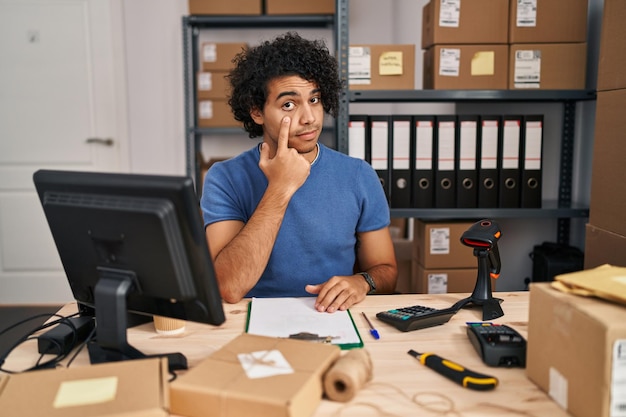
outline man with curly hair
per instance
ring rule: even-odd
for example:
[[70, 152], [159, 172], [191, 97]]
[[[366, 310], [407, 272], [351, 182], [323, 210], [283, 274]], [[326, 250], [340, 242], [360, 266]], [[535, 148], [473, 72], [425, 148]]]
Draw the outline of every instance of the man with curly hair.
[[364, 161], [338, 152], [319, 143], [325, 112], [336, 117], [342, 85], [338, 75], [336, 61], [322, 41], [310, 41], [291, 32], [243, 51], [234, 59], [235, 67], [230, 73], [231, 95], [229, 102], [236, 120], [241, 122], [251, 138], [262, 137], [262, 143], [231, 159], [214, 164], [206, 175], [201, 202], [209, 247], [222, 297], [227, 302], [234, 303], [246, 297], [317, 296], [315, 306], [320, 311], [332, 312], [346, 309], [363, 300], [368, 293], [392, 293], [395, 289], [397, 268], [392, 241], [389, 233], [390, 215], [387, 201], [375, 171]]

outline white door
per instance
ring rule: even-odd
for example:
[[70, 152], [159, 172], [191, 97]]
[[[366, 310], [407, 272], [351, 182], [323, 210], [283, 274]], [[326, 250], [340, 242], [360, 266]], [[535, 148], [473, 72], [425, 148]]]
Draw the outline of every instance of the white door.
[[126, 169], [125, 94], [120, 0], [0, 0], [0, 303], [55, 303], [69, 301], [73, 299], [32, 182], [32, 174], [39, 168], [78, 170], [119, 171]]

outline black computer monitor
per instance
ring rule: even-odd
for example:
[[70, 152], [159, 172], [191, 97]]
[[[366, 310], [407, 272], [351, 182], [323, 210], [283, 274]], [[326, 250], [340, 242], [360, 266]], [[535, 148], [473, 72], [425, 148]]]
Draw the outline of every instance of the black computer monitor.
[[[226, 319], [206, 240], [198, 202], [192, 181], [189, 177], [45, 170], [38, 170], [32, 177], [74, 297], [82, 309], [94, 312], [96, 320], [96, 340], [88, 345], [92, 363], [141, 358], [143, 354], [128, 344], [126, 334], [128, 313], [165, 316], [220, 326]], [[166, 354], [170, 361], [170, 369], [184, 369], [187, 361], [180, 353]]]

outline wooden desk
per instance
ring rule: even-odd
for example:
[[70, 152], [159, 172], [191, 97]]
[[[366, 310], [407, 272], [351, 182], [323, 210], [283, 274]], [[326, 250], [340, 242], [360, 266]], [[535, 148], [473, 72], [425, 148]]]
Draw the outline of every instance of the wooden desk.
[[[405, 294], [400, 295], [374, 295], [352, 308], [351, 312], [373, 361], [374, 378], [350, 403], [338, 403], [324, 399], [313, 416], [356, 417], [378, 416], [401, 417], [412, 415], [456, 417], [489, 416], [547, 416], [556, 417], [569, 415], [526, 377], [524, 368], [494, 368], [484, 365], [468, 340], [465, 329], [467, 321], [481, 321], [481, 309], [477, 307], [464, 308], [445, 325], [404, 333], [375, 319], [376, 312], [416, 304], [440, 308], [448, 307], [468, 294]], [[156, 334], [151, 323], [130, 329], [128, 333], [129, 342], [144, 353], [153, 354], [179, 351], [186, 355], [190, 368], [244, 331], [248, 299], [236, 304], [224, 304], [227, 322], [218, 327], [189, 322], [185, 334], [177, 337], [166, 337]], [[406, 353], [410, 348], [420, 352], [433, 352], [476, 371], [496, 376], [501, 383], [495, 390], [487, 392], [475, 391], [463, 388], [425, 367]], [[529, 292], [512, 292], [493, 295], [504, 300], [502, 305], [505, 315], [493, 322], [507, 324], [527, 336]], [[29, 346], [25, 345], [9, 357], [6, 367], [14, 370], [36, 360], [36, 344]], [[360, 312], [365, 312], [381, 334], [381, 340], [373, 340]], [[71, 366], [82, 366], [90, 364], [86, 352], [82, 352]], [[69, 314], [76, 309], [72, 303], [61, 309], [60, 314]], [[443, 410], [452, 410], [445, 415]], [[431, 403], [429, 408], [423, 403]]]

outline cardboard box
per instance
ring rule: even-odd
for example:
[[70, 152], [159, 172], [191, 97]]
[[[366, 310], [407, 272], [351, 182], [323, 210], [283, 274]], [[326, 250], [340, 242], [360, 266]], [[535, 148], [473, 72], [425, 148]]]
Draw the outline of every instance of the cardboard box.
[[587, 49], [587, 43], [546, 44], [510, 44], [509, 83], [509, 89], [584, 89], [586, 85]]
[[[422, 266], [414, 262], [414, 274], [412, 282], [412, 292], [419, 293], [437, 294], [446, 293], [470, 293], [474, 290], [477, 278], [477, 265], [473, 268], [443, 269], [426, 269]], [[496, 280], [491, 279], [492, 291], [495, 291]]]
[[423, 89], [507, 89], [508, 81], [508, 45], [435, 45], [424, 51]]
[[611, 232], [591, 224], [586, 224], [585, 245], [584, 269], [591, 269], [606, 264], [617, 266], [626, 266], [626, 236]]
[[622, 413], [626, 404], [626, 384], [623, 379], [626, 366], [626, 307], [606, 301], [563, 293], [554, 289], [547, 283], [535, 283], [530, 285], [530, 297], [526, 373], [530, 379], [575, 417], [606, 417]]
[[242, 127], [242, 124], [234, 119], [231, 109], [226, 99], [208, 99], [206, 100], [199, 100], [197, 108], [198, 116], [198, 127]]
[[623, 70], [626, 66], [626, 24], [626, 3], [622, 0], [604, 0], [601, 34], [600, 51], [598, 65], [598, 73], [597, 90], [601, 91], [626, 88], [626, 71]]
[[509, 23], [509, 43], [581, 43], [587, 41], [587, 28], [588, 0], [539, 0], [519, 2], [518, 0], [511, 0]]
[[356, 90], [415, 90], [415, 45], [351, 45], [349, 49], [349, 88]]
[[90, 366], [50, 369], [10, 375], [0, 379], [0, 412], [3, 416], [20, 417], [42, 416], [51, 417], [81, 417], [88, 416], [111, 417], [115, 416], [134, 417], [164, 417], [169, 416], [168, 366], [167, 359], [161, 358], [146, 359], [98, 364]]
[[197, 89], [197, 99], [201, 100], [206, 99], [226, 99], [230, 93], [230, 85], [229, 80], [225, 77], [230, 73], [227, 71], [208, 71], [206, 72], [201, 72], [197, 73], [196, 83]]
[[626, 205], [626, 171], [625, 167], [626, 143], [624, 136], [626, 129], [626, 118], [623, 111], [626, 107], [626, 89], [619, 90], [605, 91], [597, 94], [595, 127], [593, 153], [591, 187], [590, 214], [589, 223], [611, 232], [626, 236], [626, 223], [625, 219]]
[[288, 0], [265, 0], [265, 10], [267, 15], [288, 15], [311, 14], [335, 14], [335, 0], [298, 1]]
[[393, 242], [398, 271], [397, 283], [395, 291], [398, 293], [409, 293], [414, 292], [412, 285], [412, 252], [413, 244], [412, 240], [399, 238], [394, 238]]
[[473, 254], [473, 249], [462, 244], [460, 240], [462, 234], [472, 226], [475, 222], [466, 221], [450, 222], [443, 222], [433, 221], [427, 222], [416, 218], [414, 222], [413, 247], [413, 259], [415, 260], [426, 269], [476, 268], [478, 263], [476, 258]]
[[457, 9], [453, 3], [443, 3], [439, 0], [432, 0], [423, 7], [422, 16], [422, 49], [426, 49], [435, 44], [508, 44], [509, 0], [474, 0], [462, 2], [461, 6]]
[[188, 0], [189, 14], [192, 15], [260, 15], [262, 12], [262, 0], [239, 0], [235, 1], [227, 0]]
[[202, 71], [229, 70], [233, 67], [232, 59], [249, 45], [240, 42], [230, 43], [203, 42], [200, 49], [200, 59]]
[[[322, 376], [340, 355], [340, 349], [337, 345], [314, 343], [305, 341], [252, 335], [246, 333], [237, 337], [170, 384], [171, 413], [187, 417], [237, 417], [244, 416], [267, 417], [309, 417], [318, 406], [323, 396]], [[266, 357], [273, 366], [260, 363]], [[251, 377], [251, 373], [256, 371], [260, 376], [255, 378]], [[288, 368], [293, 372], [286, 373], [278, 371]], [[244, 363], [251, 369], [244, 369]]]

